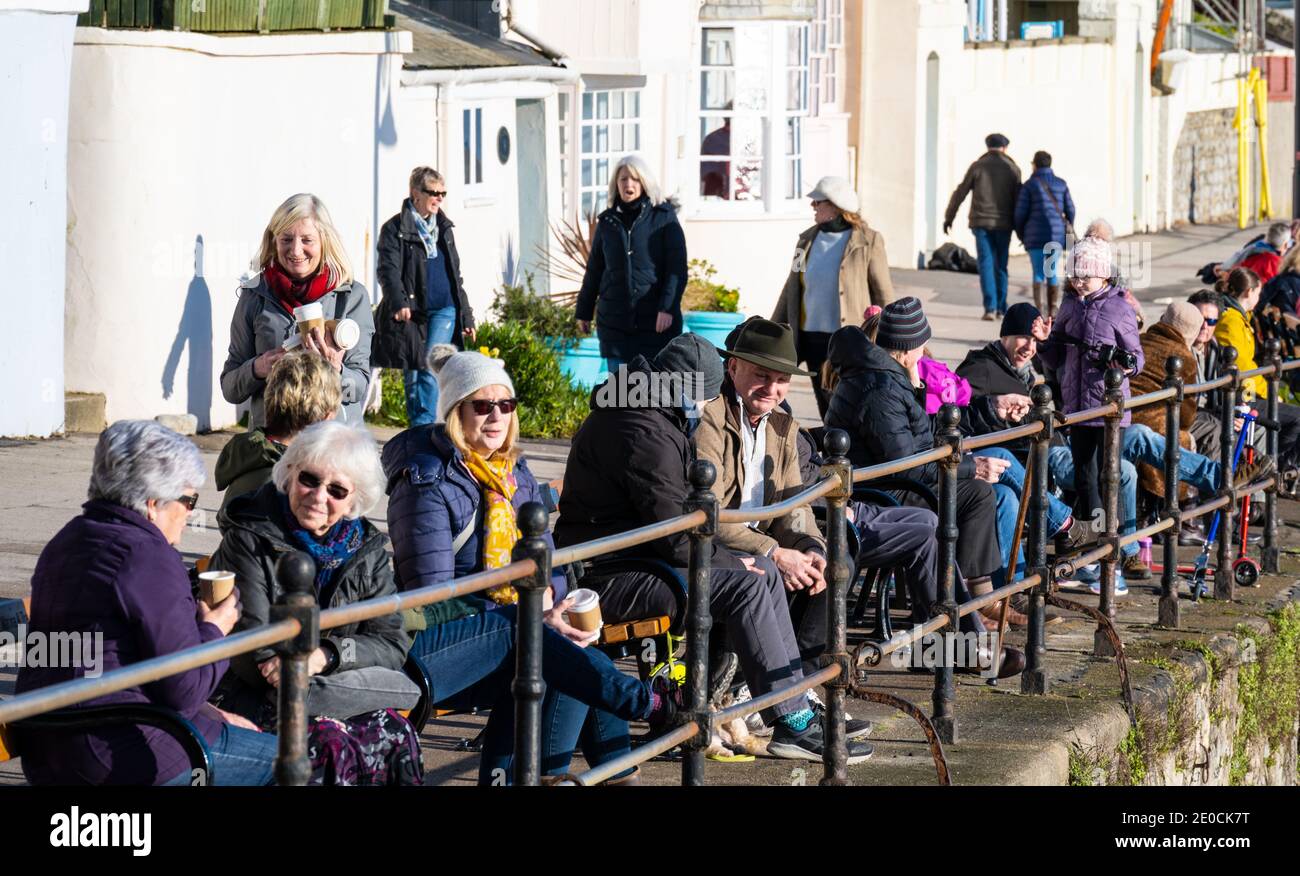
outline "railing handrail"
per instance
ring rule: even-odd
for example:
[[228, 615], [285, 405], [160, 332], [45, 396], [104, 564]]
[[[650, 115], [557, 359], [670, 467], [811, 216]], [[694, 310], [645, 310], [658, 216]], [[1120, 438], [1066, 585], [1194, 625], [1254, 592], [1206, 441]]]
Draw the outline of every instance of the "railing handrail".
[[[80, 678], [34, 690], [0, 703], [0, 726], [295, 639], [303, 628], [292, 618], [127, 666], [94, 678]], [[320, 629], [329, 629], [436, 603], [544, 573], [546, 554], [539, 560], [521, 559], [502, 567], [386, 597], [379, 597], [320, 612]], [[1092, 549], [1044, 568], [1052, 576], [1109, 558], [1121, 547], [1172, 529], [1178, 521], [1232, 505], [1239, 496], [1273, 487], [1275, 476], [1244, 485], [1224, 484], [1223, 494], [1121, 537], [1113, 533]], [[947, 444], [897, 460], [851, 470], [854, 484], [898, 474], [933, 463], [953, 464], [953, 450], [970, 451], [1040, 434], [1046, 427], [1043, 413], [1037, 420], [989, 434], [963, 438], [950, 431]], [[697, 538], [710, 516], [704, 509], [550, 552], [551, 567], [566, 565], [693, 529]], [[1035, 573], [957, 606], [952, 615], [942, 614], [885, 643], [865, 643], [855, 659], [879, 659], [984, 607], [1043, 584], [1042, 573]], [[756, 508], [714, 511], [718, 523], [747, 523], [776, 518], [836, 492], [840, 482], [833, 472], [796, 494], [779, 502]], [[1124, 411], [1167, 402], [1167, 410], [1176, 409], [1177, 383], [1120, 402], [1114, 394], [1106, 404], [1057, 418], [1063, 426], [1104, 418], [1113, 425]], [[656, 741], [579, 777], [583, 785], [599, 781], [700, 734], [699, 722], [690, 720]], [[850, 664], [832, 664], [793, 685], [718, 712], [719, 719], [748, 715], [798, 695], [816, 685], [835, 680]], [[1183, 396], [1235, 385], [1255, 376], [1274, 375], [1273, 387], [1282, 373], [1300, 368], [1300, 359], [1280, 365], [1271, 364], [1182, 387]], [[1031, 485], [1027, 485], [1020, 502], [1030, 502]], [[844, 493], [834, 497], [842, 517]], [[1176, 440], [1174, 446], [1165, 459], [1177, 458]], [[1269, 404], [1274, 405], [1276, 393], [1270, 390]], [[543, 514], [534, 526], [545, 525]]]

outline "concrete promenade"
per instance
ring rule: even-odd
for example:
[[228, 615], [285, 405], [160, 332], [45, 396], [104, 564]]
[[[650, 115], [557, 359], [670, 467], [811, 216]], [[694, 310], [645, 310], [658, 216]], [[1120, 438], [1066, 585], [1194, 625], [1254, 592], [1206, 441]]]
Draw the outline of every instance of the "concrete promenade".
[[[958, 706], [964, 741], [949, 748], [950, 764], [959, 783], [1052, 783], [1064, 781], [1070, 738], [1086, 731], [1105, 745], [1117, 722], [1126, 723], [1117, 697], [1113, 662], [1090, 657], [1094, 623], [1076, 616], [1049, 629], [1049, 667], [1056, 695], [1045, 698], [1021, 697], [1016, 678], [993, 689], [977, 678], [959, 680]], [[95, 436], [73, 435], [49, 441], [0, 441], [0, 597], [25, 597], [37, 558], [47, 541], [75, 514], [84, 500]], [[1283, 576], [1265, 576], [1262, 587], [1243, 593], [1239, 604], [1204, 603], [1185, 612], [1185, 629], [1171, 633], [1153, 630], [1158, 579], [1133, 587], [1133, 594], [1121, 603], [1120, 618], [1125, 642], [1166, 648], [1193, 635], [1203, 641], [1259, 620], [1267, 610], [1294, 598], [1299, 562], [1288, 553], [1284, 558]], [[1124, 240], [1148, 251], [1144, 288], [1135, 288], [1150, 326], [1163, 310], [1165, 298], [1183, 298], [1200, 287], [1192, 274], [1204, 263], [1222, 258], [1259, 231], [1206, 225]], [[982, 322], [977, 276], [900, 269], [893, 272], [898, 294], [921, 297], [934, 330], [933, 353], [952, 364], [996, 334], [997, 324]], [[914, 722], [887, 708], [852, 701], [851, 712], [877, 720], [875, 759], [851, 770], [858, 784], [933, 782], [933, 770]], [[429, 782], [463, 784], [473, 781], [477, 755], [456, 748], [482, 728], [482, 716], [452, 715], [430, 723], [424, 739]], [[198, 436], [210, 477], [181, 550], [188, 562], [211, 553], [219, 543], [215, 515], [221, 497], [211, 479], [212, 467], [230, 432]], [[820, 765], [762, 760], [748, 765], [710, 764], [710, 782], [751, 784], [814, 783], [820, 776]], [[929, 713], [930, 677], [887, 667], [872, 674], [870, 683], [912, 700]], [[567, 442], [524, 442], [531, 467], [544, 480], [562, 476], [567, 454]], [[1283, 545], [1300, 547], [1300, 507], [1281, 501]], [[1029, 298], [1028, 259], [1012, 259], [1010, 303]], [[790, 395], [800, 418], [816, 423], [816, 408], [808, 385], [801, 379]], [[677, 781], [678, 765], [654, 762], [645, 769], [645, 779], [658, 784]], [[13, 763], [0, 765], [0, 785], [22, 779]], [[12, 691], [12, 671], [0, 668], [0, 697]], [[383, 528], [387, 504], [382, 504], [371, 517]], [[377, 440], [386, 441], [396, 430], [375, 429]], [[1137, 682], [1150, 681], [1151, 672], [1137, 671]], [[1086, 594], [1079, 601], [1095, 605], [1096, 599]], [[1012, 643], [1023, 643], [1023, 635], [1012, 635]]]

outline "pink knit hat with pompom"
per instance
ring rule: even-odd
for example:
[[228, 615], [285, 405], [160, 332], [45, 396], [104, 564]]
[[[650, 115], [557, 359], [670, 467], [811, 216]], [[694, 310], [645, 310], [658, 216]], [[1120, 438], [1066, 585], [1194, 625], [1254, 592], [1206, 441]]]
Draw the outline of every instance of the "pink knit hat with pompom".
[[1090, 278], [1094, 277], [1108, 279], [1112, 276], [1112, 256], [1110, 244], [1096, 237], [1084, 237], [1077, 242], [1070, 252], [1070, 276], [1078, 278]]

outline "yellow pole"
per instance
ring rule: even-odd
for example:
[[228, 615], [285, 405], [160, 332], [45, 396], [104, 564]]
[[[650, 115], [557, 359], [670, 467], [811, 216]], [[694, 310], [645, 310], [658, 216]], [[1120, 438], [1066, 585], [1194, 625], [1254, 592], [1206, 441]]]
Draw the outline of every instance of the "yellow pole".
[[1273, 218], [1267, 147], [1268, 143], [1267, 133], [1268, 123], [1267, 96], [1268, 84], [1257, 69], [1252, 70], [1254, 84], [1255, 112], [1259, 144], [1260, 178], [1261, 193], [1260, 198], [1259, 219], [1263, 220]]

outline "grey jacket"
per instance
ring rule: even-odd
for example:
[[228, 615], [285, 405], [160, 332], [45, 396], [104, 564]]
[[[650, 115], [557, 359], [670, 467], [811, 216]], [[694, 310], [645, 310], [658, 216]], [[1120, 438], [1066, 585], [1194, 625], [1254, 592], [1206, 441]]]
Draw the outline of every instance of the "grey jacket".
[[[229, 403], [238, 404], [251, 400], [249, 429], [265, 427], [265, 414], [262, 397], [266, 381], [253, 375], [253, 361], [258, 355], [280, 345], [296, 331], [293, 317], [274, 296], [259, 273], [241, 284], [239, 300], [232, 318], [228, 356], [221, 373], [222, 394]], [[353, 424], [362, 422], [370, 377], [370, 349], [374, 329], [370, 297], [362, 284], [354, 282], [342, 285], [320, 299], [326, 320], [336, 318], [338, 296], [345, 296], [341, 315], [356, 321], [362, 330], [359, 344], [345, 353], [342, 374], [342, 418]]]

